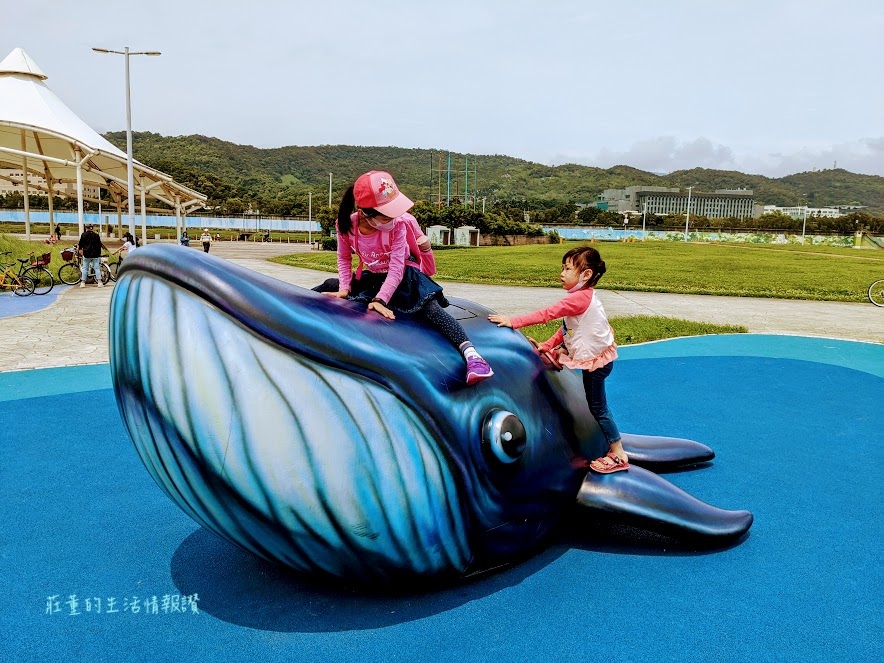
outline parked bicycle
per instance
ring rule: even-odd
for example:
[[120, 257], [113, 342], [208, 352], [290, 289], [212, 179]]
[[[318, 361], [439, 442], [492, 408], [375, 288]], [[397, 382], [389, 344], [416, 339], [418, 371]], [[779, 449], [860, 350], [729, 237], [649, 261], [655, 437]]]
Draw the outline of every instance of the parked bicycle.
[[104, 273], [105, 267], [108, 271], [107, 272], [111, 281], [117, 282], [117, 273], [123, 259], [118, 255], [114, 256], [102, 256], [102, 273]]
[[[12, 289], [13, 293], [18, 296], [27, 296], [34, 293], [35, 284], [32, 279], [26, 276], [20, 276], [14, 269], [15, 263], [2, 264], [2, 274], [0, 274], [0, 288], [8, 288]], [[11, 252], [2, 252], [0, 255], [6, 255], [11, 254]]]
[[[81, 259], [78, 253], [78, 248], [75, 244], [73, 247], [63, 250], [61, 254], [66, 263], [59, 268], [58, 273], [59, 280], [68, 285], [77, 285], [81, 280]], [[110, 270], [103, 261], [100, 270], [101, 283], [105, 284], [110, 280], [111, 276]], [[89, 278], [95, 278], [95, 273], [91, 270], [87, 277], [87, 283]]]
[[52, 257], [51, 253], [44, 253], [39, 257], [35, 257], [35, 252], [29, 252], [29, 258], [24, 259], [20, 258], [17, 259], [19, 263], [18, 275], [30, 277], [35, 285], [34, 294], [41, 295], [47, 294], [54, 288], [54, 278], [49, 270], [44, 267], [51, 262]]
[[880, 279], [872, 283], [868, 291], [869, 300], [875, 305], [879, 307], [884, 307], [884, 279]]

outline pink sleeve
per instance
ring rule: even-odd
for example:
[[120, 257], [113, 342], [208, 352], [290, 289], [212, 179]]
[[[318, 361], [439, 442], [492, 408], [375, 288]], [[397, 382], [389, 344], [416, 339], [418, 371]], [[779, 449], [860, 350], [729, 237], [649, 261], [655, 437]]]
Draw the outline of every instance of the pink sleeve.
[[590, 305], [593, 292], [592, 287], [567, 294], [563, 299], [549, 307], [534, 312], [511, 318], [512, 327], [516, 329], [527, 326], [544, 323], [561, 317], [582, 314]]
[[556, 346], [561, 345], [564, 339], [563, 329], [560, 327], [553, 336], [539, 346], [539, 349], [543, 352], [547, 352]]
[[404, 274], [405, 264], [405, 260], [408, 253], [408, 249], [406, 237], [406, 228], [405, 223], [397, 223], [389, 234], [392, 241], [389, 266], [387, 276], [382, 286], [377, 295], [378, 298], [388, 303], [401, 282]]
[[352, 275], [352, 251], [349, 233], [345, 234], [341, 233], [336, 221], [337, 241], [337, 259], [339, 283], [339, 290], [350, 290]]

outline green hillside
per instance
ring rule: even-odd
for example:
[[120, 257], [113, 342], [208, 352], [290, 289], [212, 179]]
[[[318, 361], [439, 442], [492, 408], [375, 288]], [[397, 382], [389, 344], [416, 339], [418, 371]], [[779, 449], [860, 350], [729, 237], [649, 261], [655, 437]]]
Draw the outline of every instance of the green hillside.
[[[311, 190], [317, 203], [327, 198], [329, 172], [333, 173], [334, 191], [336, 195], [359, 174], [373, 168], [384, 168], [395, 174], [398, 182], [413, 197], [429, 201], [448, 195], [447, 153], [440, 150], [347, 146], [296, 146], [262, 149], [198, 135], [168, 137], [142, 131], [133, 135], [134, 157], [209, 196], [212, 205], [224, 204], [232, 210], [250, 203], [267, 213], [301, 213], [306, 193]], [[853, 174], [841, 169], [800, 173], [781, 178], [698, 168], [661, 176], [626, 166], [617, 166], [607, 169], [569, 164], [552, 167], [502, 155], [465, 155], [452, 153], [451, 196], [459, 201], [465, 188], [479, 200], [513, 202], [530, 209], [541, 209], [559, 204], [592, 202], [603, 189], [639, 185], [678, 187], [692, 185], [701, 192], [724, 188], [753, 188], [757, 200], [766, 204], [823, 206], [841, 204], [868, 205], [870, 214], [884, 215], [884, 177]], [[104, 134], [114, 144], [125, 150], [125, 132]]]

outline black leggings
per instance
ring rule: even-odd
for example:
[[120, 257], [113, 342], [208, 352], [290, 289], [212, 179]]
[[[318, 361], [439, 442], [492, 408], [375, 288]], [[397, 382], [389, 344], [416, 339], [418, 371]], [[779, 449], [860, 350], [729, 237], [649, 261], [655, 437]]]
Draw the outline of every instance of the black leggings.
[[[444, 310], [435, 299], [428, 301], [429, 302], [414, 316], [419, 319], [423, 318], [431, 326], [435, 328], [458, 349], [465, 343], [469, 343], [469, 339], [460, 323]], [[339, 278], [330, 278], [312, 289], [317, 292], [339, 292]]]
[[469, 340], [461, 324], [443, 309], [436, 300], [431, 300], [422, 308], [418, 316], [425, 318], [428, 323], [442, 333], [456, 348], [460, 349], [461, 345]]

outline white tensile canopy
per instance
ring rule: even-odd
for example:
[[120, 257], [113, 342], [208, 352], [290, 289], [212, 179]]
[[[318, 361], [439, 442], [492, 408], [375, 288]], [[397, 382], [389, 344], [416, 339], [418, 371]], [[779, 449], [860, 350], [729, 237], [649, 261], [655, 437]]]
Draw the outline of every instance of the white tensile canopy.
[[[22, 49], [16, 48], [0, 64], [0, 168], [14, 169], [44, 178], [46, 183], [36, 185], [25, 177], [12, 177], [0, 174], [1, 178], [24, 186], [26, 233], [30, 237], [28, 194], [32, 188], [49, 195], [50, 229], [53, 225], [52, 198], [57, 184], [77, 184], [79, 232], [84, 230], [83, 201], [100, 202], [94, 198], [84, 198], [84, 186], [97, 186], [109, 190], [119, 209], [128, 196], [127, 175], [127, 155], [97, 133], [68, 108], [45, 84], [46, 76]], [[177, 183], [168, 175], [133, 160], [135, 192], [140, 194], [142, 225], [142, 241], [146, 242], [146, 196], [169, 204], [176, 211], [176, 234], [180, 234], [181, 216], [205, 205], [206, 196]]]

